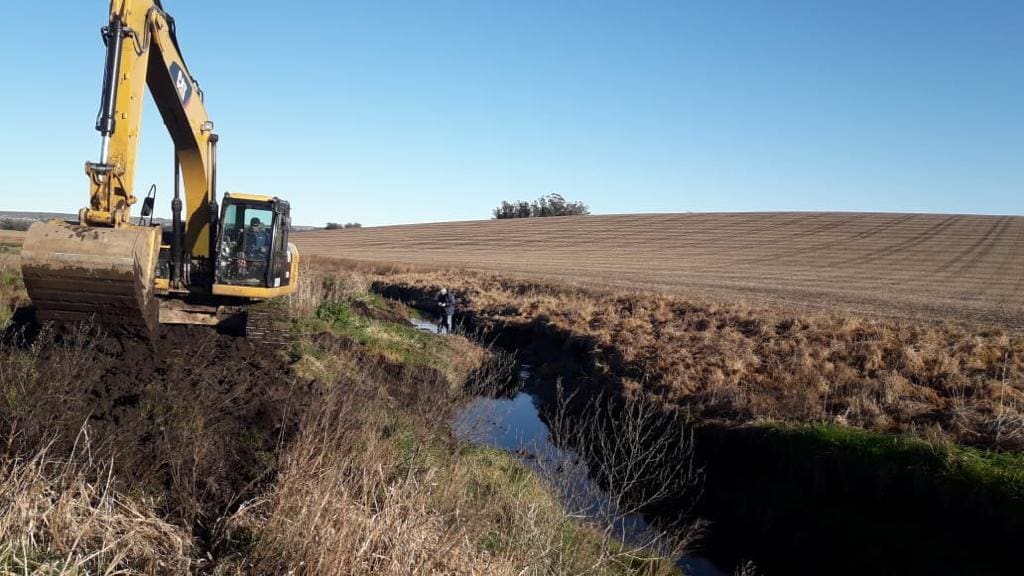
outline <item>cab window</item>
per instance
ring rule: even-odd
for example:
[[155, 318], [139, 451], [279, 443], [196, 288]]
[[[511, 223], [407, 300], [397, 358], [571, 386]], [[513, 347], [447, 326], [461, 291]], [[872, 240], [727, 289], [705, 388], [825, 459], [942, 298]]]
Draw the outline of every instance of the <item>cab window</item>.
[[272, 247], [272, 235], [274, 214], [271, 208], [265, 205], [249, 205], [242, 203], [232, 203], [225, 207], [222, 223], [222, 231], [218, 272], [222, 283], [248, 285], [264, 285]]

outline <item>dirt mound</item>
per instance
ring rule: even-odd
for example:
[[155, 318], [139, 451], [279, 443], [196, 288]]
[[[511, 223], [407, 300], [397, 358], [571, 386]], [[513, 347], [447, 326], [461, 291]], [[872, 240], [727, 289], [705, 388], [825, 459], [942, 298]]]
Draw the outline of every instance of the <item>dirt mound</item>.
[[202, 537], [210, 522], [252, 494], [274, 469], [278, 447], [296, 432], [301, 411], [309, 401], [310, 386], [294, 377], [283, 357], [272, 349], [258, 347], [243, 338], [223, 335], [204, 327], [163, 326], [157, 339], [147, 340], [105, 333], [97, 329], [80, 328], [58, 337], [43, 332], [33, 341], [7, 347], [0, 359], [0, 392], [9, 400], [0, 407], [0, 423], [17, 433], [8, 455], [37, 447], [42, 440], [53, 439], [57, 447], [68, 449], [75, 443], [87, 442], [94, 455], [114, 460], [114, 474], [131, 489], [154, 496], [170, 518], [196, 527]]

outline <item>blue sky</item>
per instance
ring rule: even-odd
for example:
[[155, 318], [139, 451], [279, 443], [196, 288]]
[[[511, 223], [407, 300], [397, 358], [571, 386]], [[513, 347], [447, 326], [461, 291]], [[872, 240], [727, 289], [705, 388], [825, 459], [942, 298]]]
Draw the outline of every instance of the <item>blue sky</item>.
[[[370, 225], [486, 218], [502, 199], [530, 199], [553, 192], [589, 203], [595, 213], [761, 210], [867, 210], [1024, 214], [1024, 3], [1019, 0], [931, 1], [894, 0], [720, 1], [499, 0], [246, 2], [165, 0], [164, 5], [176, 18], [185, 59], [206, 92], [207, 106], [221, 136], [219, 175], [221, 190], [273, 194], [291, 199], [296, 222], [357, 221]], [[106, 18], [107, 0], [20, 3], [6, 11], [0, 53], [5, 79], [0, 95], [6, 136], [0, 142], [2, 209], [77, 211], [86, 201], [87, 183], [81, 166], [98, 155], [99, 139], [93, 128], [101, 81], [103, 49], [98, 30]], [[161, 214], [169, 213], [171, 146], [155, 108], [147, 105], [137, 186], [159, 185]]]

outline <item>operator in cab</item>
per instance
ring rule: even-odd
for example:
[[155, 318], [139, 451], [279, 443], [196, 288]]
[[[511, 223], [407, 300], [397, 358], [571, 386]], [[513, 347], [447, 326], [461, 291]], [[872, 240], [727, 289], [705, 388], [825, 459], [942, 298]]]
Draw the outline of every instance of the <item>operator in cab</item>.
[[244, 233], [243, 246], [243, 252], [246, 258], [252, 260], [266, 260], [269, 253], [270, 239], [270, 233], [258, 217], [254, 217], [250, 220], [250, 224], [246, 229]]

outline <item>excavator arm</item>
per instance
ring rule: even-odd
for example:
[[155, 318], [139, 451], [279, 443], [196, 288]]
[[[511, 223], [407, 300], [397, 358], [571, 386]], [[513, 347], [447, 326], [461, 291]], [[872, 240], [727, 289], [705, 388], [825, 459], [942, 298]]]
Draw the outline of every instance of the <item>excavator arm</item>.
[[[174, 19], [163, 10], [159, 0], [112, 0], [108, 25], [101, 31], [107, 48], [100, 111], [95, 125], [102, 138], [99, 161], [85, 164], [89, 182], [89, 205], [80, 211], [77, 225], [56, 221], [33, 224], [24, 241], [22, 268], [26, 286], [41, 321], [69, 322], [89, 319], [120, 326], [137, 325], [153, 331], [159, 317], [154, 284], [162, 239], [161, 228], [131, 224], [131, 207], [137, 202], [134, 183], [145, 88], [147, 84], [175, 146], [174, 246], [171, 251], [170, 287], [181, 286], [182, 260], [209, 261], [213, 255], [216, 218], [216, 135], [206, 113], [201, 90], [190, 74], [177, 43]], [[179, 173], [185, 184], [184, 228], [182, 224]]]
[[187, 223], [184, 250], [196, 257], [208, 256], [211, 213], [210, 206], [214, 203], [215, 149], [217, 138], [206, 111], [201, 90], [189, 72], [178, 46], [173, 18], [164, 12], [158, 0], [114, 0], [111, 4], [109, 25], [102, 29], [107, 51], [101, 106], [96, 125], [102, 140], [99, 162], [85, 164], [90, 181], [90, 205], [80, 213], [80, 224], [94, 226], [117, 227], [130, 225], [130, 208], [137, 200], [134, 191], [135, 169], [145, 87], [149, 88], [174, 144], [186, 190], [185, 217]]

